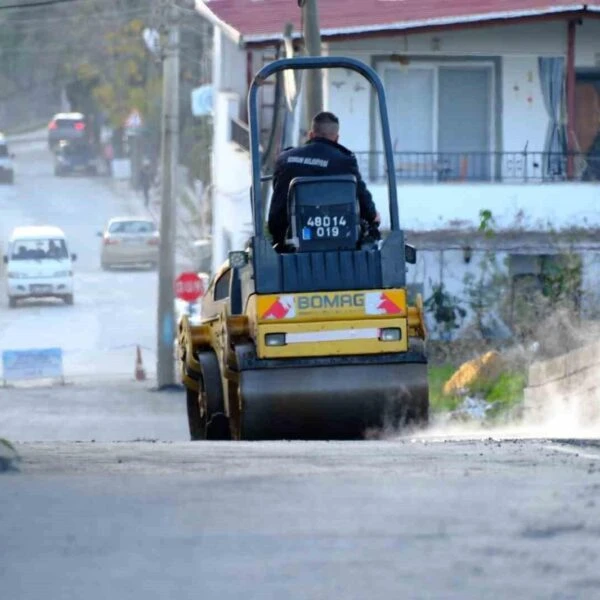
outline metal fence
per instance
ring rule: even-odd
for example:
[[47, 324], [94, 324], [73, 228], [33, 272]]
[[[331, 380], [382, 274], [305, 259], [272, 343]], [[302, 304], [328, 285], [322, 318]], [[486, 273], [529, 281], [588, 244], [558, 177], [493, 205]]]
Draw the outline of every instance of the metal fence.
[[[600, 181], [600, 153], [557, 153], [520, 151], [514, 152], [394, 152], [394, 163], [397, 181], [419, 183], [476, 182], [537, 183], [571, 181]], [[387, 168], [383, 152], [369, 152], [359, 151], [355, 153], [362, 176], [372, 183], [385, 183]], [[237, 119], [231, 119], [230, 141], [249, 152], [249, 130], [247, 124]]]
[[[455, 182], [482, 182], [533, 183], [565, 181], [600, 181], [600, 154], [530, 152], [449, 152], [439, 153], [417, 152], [394, 152], [394, 163], [397, 181], [402, 182], [426, 183]], [[387, 169], [383, 152], [355, 152], [362, 175], [372, 182], [385, 182]], [[570, 156], [572, 160], [572, 177], [568, 177]]]
[[246, 151], [250, 152], [250, 137], [248, 125], [237, 119], [231, 119], [230, 141], [233, 142]]

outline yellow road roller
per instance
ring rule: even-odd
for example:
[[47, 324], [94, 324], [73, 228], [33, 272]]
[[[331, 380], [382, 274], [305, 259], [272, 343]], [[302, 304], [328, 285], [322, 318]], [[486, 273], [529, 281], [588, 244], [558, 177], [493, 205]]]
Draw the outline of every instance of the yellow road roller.
[[[227, 261], [214, 276], [203, 299], [200, 322], [193, 325], [185, 315], [178, 324], [179, 360], [182, 380], [186, 389], [190, 439], [266, 440], [271, 439], [359, 439], [383, 429], [428, 423], [429, 403], [425, 342], [426, 333], [422, 300], [418, 295], [412, 306], [407, 302], [406, 279], [407, 264], [416, 263], [416, 250], [405, 242], [399, 221], [393, 154], [383, 84], [373, 69], [358, 60], [344, 57], [301, 57], [278, 60], [263, 67], [254, 78], [249, 91], [248, 104], [252, 169], [251, 197], [254, 232], [245, 249], [230, 253]], [[356, 195], [356, 179], [352, 176], [299, 177], [291, 181], [288, 195], [289, 247], [285, 252], [276, 251], [265, 234], [265, 219], [261, 185], [268, 177], [261, 173], [257, 95], [260, 85], [280, 70], [343, 68], [358, 72], [370, 82], [376, 93], [387, 166], [390, 230], [378, 240], [363, 233]], [[311, 227], [315, 228], [314, 235], [297, 235]], [[329, 236], [334, 227], [323, 227], [325, 222], [341, 225]]]

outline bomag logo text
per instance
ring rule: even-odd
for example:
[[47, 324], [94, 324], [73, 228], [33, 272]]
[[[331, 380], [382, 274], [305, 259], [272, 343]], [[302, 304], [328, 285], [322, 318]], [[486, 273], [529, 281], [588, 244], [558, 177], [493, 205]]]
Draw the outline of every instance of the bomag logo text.
[[313, 310], [339, 308], [359, 308], [364, 307], [364, 295], [360, 293], [339, 294], [334, 296], [323, 295], [307, 296], [297, 296], [297, 307], [299, 311], [306, 310]]

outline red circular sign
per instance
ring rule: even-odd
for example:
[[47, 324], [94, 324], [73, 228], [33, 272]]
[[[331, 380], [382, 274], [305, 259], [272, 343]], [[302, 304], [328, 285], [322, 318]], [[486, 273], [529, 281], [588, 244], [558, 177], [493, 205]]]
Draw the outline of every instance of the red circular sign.
[[193, 302], [203, 295], [203, 283], [199, 276], [193, 272], [184, 272], [178, 276], [175, 282], [175, 293], [178, 299], [188, 302]]

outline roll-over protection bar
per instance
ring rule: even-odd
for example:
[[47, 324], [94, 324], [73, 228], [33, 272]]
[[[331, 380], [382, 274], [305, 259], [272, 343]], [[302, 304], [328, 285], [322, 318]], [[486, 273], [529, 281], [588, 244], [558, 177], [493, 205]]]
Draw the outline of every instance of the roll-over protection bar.
[[391, 230], [396, 231], [400, 230], [398, 209], [396, 181], [393, 154], [385, 94], [383, 84], [377, 73], [369, 66], [358, 60], [346, 57], [324, 56], [326, 57], [302, 57], [279, 59], [263, 67], [255, 76], [250, 86], [248, 98], [248, 107], [252, 169], [252, 198], [255, 236], [264, 237], [263, 224], [264, 220], [262, 198], [261, 181], [267, 178], [262, 178], [259, 132], [259, 120], [257, 100], [258, 89], [266, 79], [277, 72], [289, 69], [294, 70], [340, 68], [352, 70], [362, 75], [376, 89], [387, 170], [389, 209]]

